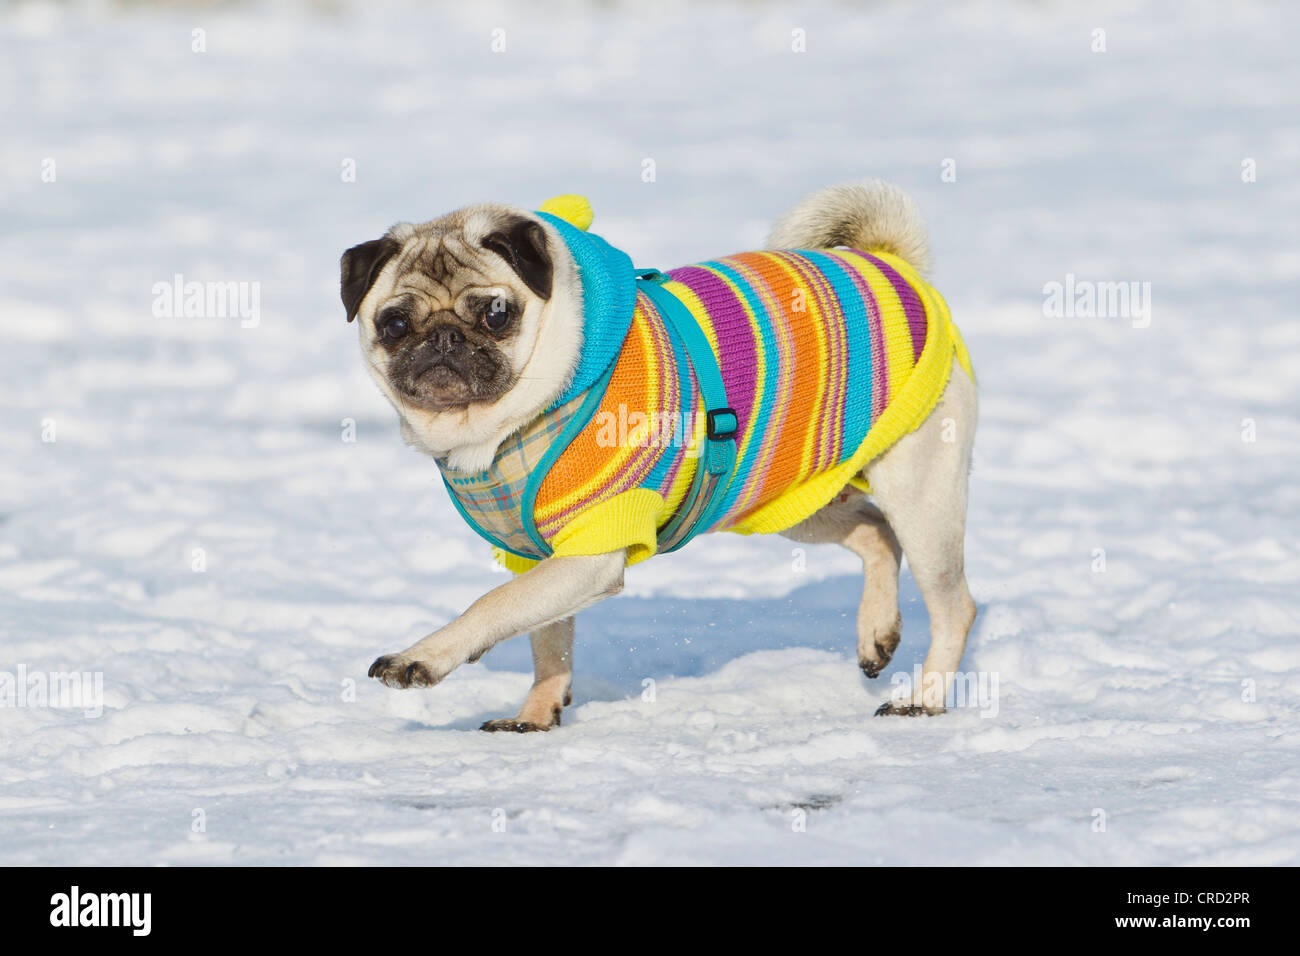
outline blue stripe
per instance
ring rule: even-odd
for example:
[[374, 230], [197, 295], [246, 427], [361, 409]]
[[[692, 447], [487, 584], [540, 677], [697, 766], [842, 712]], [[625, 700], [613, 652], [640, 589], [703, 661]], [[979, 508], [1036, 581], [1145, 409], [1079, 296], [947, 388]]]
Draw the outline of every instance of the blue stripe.
[[[839, 461], [844, 461], [851, 457], [864, 442], [871, 426], [873, 354], [868, 310], [860, 292], [847, 271], [849, 267], [843, 261], [820, 252], [807, 251], [798, 253], [808, 260], [829, 280], [835, 293], [846, 330], [848, 373], [844, 395], [842, 435], [843, 439]], [[862, 400], [864, 394], [866, 398], [864, 406]], [[859, 411], [865, 407], [865, 414]]]

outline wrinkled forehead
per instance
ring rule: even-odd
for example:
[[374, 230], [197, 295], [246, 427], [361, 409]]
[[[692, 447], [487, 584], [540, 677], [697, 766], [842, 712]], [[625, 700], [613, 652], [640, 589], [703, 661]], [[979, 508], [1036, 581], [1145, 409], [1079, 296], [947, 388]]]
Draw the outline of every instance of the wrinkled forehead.
[[403, 243], [394, 260], [391, 272], [393, 286], [389, 295], [421, 294], [449, 305], [467, 287], [510, 287], [514, 274], [503, 258], [481, 246], [482, 239], [499, 227], [501, 215], [491, 211], [468, 209], [416, 226], [406, 225], [395, 227], [391, 235]]

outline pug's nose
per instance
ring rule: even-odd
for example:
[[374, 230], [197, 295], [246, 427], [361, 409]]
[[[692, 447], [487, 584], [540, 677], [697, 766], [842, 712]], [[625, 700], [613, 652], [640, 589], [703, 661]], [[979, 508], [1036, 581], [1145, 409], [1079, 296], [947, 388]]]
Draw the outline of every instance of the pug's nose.
[[464, 341], [464, 335], [458, 328], [452, 325], [441, 325], [434, 328], [429, 335], [429, 341], [432, 348], [437, 352], [443, 354], [448, 353], [460, 346]]

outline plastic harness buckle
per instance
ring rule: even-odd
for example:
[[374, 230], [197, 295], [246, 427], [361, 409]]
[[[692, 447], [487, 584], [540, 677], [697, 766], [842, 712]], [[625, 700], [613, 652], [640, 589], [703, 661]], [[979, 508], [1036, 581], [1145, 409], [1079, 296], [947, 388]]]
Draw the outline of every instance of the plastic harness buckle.
[[706, 417], [707, 427], [707, 438], [714, 440], [721, 440], [733, 438], [738, 428], [738, 419], [734, 410], [728, 407], [717, 409], [708, 410]]

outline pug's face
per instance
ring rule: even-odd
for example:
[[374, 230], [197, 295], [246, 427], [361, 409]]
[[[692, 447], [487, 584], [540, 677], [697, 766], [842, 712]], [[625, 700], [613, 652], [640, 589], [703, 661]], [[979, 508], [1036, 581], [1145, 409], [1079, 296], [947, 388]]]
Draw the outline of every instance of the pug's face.
[[466, 467], [484, 467], [485, 445], [501, 439], [542, 410], [559, 393], [575, 366], [581, 342], [581, 308], [571, 292], [578, 287], [572, 261], [562, 243], [538, 217], [510, 207], [480, 204], [420, 225], [397, 224], [384, 237], [350, 248], [341, 259], [341, 293], [349, 319], [360, 323], [362, 352], [370, 373], [401, 415], [409, 441], [438, 456], [467, 447], [478, 450], [456, 455]]

